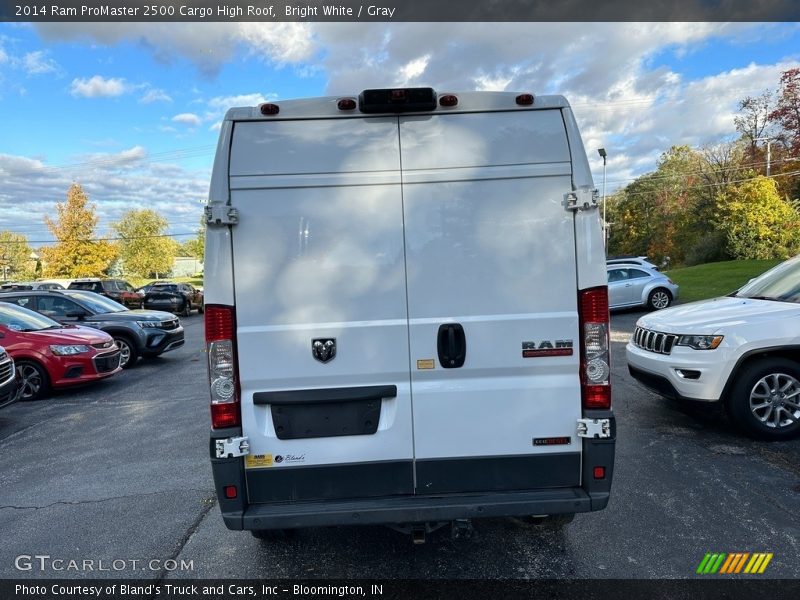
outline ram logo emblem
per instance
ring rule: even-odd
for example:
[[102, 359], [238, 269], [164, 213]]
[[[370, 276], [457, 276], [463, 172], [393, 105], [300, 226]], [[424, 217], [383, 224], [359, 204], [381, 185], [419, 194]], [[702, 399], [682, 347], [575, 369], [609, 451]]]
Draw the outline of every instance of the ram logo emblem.
[[315, 359], [323, 363], [329, 363], [336, 355], [336, 338], [318, 338], [312, 340], [312, 354]]

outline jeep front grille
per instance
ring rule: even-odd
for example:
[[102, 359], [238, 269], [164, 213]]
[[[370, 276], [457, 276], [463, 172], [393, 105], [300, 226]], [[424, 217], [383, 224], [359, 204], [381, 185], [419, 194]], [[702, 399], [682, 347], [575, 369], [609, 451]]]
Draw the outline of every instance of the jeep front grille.
[[0, 358], [0, 384], [4, 384], [11, 380], [14, 376], [14, 364], [8, 354], [4, 354]]
[[632, 342], [638, 347], [647, 351], [663, 354], [670, 354], [672, 349], [677, 341], [678, 337], [677, 335], [663, 333], [654, 331], [639, 327], [636, 327], [632, 337]]

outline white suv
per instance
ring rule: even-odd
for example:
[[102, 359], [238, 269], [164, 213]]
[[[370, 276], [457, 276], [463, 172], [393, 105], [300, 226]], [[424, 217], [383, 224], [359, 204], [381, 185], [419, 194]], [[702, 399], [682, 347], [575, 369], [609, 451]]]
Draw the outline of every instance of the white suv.
[[785, 439], [800, 432], [800, 255], [761, 275], [730, 296], [692, 303], [649, 314], [639, 319], [633, 335], [626, 348], [629, 371], [641, 384], [667, 397], [705, 402], [723, 402], [734, 421], [751, 436], [774, 439]]

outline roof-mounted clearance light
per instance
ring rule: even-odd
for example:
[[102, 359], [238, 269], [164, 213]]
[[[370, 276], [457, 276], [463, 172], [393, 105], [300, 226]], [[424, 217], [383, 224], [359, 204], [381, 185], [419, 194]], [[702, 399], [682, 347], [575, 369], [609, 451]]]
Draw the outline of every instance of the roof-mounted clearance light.
[[398, 113], [431, 111], [437, 108], [437, 94], [432, 88], [398, 88], [396, 89], [378, 89], [364, 90], [359, 96], [359, 110], [364, 113]]
[[357, 105], [356, 101], [352, 98], [345, 98], [338, 100], [337, 105], [338, 109], [344, 111], [354, 110]]
[[516, 104], [524, 106], [528, 106], [534, 104], [534, 95], [525, 93], [527, 94], [521, 94], [516, 97]]
[[261, 105], [260, 106], [260, 111], [262, 115], [269, 116], [277, 115], [280, 109], [278, 105], [270, 103], [266, 103]]
[[439, 102], [440, 106], [445, 107], [452, 107], [457, 106], [458, 102], [457, 96], [450, 94], [445, 94], [439, 97]]

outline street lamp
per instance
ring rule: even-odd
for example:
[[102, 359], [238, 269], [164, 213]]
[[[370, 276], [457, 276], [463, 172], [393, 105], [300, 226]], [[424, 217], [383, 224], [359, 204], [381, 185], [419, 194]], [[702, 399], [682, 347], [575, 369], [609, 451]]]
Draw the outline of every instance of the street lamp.
[[603, 204], [603, 222], [604, 242], [604, 246], [607, 256], [608, 235], [608, 230], [606, 218], [606, 170], [607, 154], [604, 148], [598, 149], [598, 154], [603, 158], [603, 192], [602, 196]]

